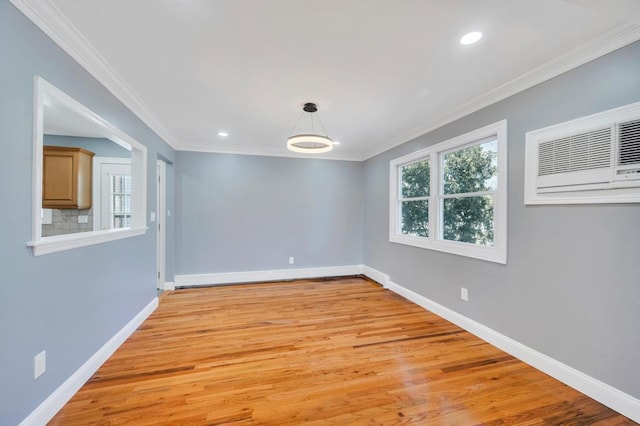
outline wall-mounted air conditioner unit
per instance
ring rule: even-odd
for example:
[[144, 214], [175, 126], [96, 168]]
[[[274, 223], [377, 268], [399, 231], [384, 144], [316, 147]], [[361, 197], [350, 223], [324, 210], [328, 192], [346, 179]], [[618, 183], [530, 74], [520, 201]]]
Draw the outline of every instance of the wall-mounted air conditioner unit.
[[526, 133], [525, 186], [525, 204], [625, 203], [640, 202], [640, 102], [637, 103]]

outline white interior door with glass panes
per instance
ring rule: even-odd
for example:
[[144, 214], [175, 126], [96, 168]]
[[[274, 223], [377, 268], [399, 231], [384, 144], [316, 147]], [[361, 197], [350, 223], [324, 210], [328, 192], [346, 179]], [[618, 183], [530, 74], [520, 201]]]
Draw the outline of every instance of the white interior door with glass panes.
[[112, 229], [127, 228], [131, 226], [131, 169], [130, 165], [124, 164], [111, 164], [107, 163], [102, 165], [100, 172], [100, 211], [101, 229]]

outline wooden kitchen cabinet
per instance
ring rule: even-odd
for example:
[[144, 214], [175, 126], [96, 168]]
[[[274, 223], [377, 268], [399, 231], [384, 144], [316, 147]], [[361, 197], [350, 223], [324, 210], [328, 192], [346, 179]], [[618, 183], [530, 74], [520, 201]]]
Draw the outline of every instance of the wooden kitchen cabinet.
[[43, 146], [43, 163], [42, 208], [72, 209], [91, 209], [92, 195], [92, 160], [94, 153], [81, 148], [50, 146]]

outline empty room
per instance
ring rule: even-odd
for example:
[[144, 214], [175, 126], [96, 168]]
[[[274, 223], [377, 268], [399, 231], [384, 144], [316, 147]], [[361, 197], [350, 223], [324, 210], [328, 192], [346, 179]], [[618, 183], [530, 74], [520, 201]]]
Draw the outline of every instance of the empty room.
[[3, 214], [0, 235], [0, 259], [5, 275], [0, 309], [0, 425], [249, 425], [631, 425], [640, 423], [640, 8], [639, 0], [326, 0], [225, 0], [141, 1], [0, 0], [0, 125]]

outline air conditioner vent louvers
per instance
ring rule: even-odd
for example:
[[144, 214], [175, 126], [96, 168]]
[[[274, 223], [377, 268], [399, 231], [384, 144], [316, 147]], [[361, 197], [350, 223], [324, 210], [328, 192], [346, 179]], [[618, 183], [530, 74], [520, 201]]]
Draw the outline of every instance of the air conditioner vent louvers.
[[551, 175], [561, 173], [598, 169], [610, 167], [611, 163], [611, 127], [601, 129], [540, 143], [538, 150], [538, 176]]
[[619, 143], [617, 163], [618, 166], [640, 165], [640, 119], [619, 124], [618, 130], [619, 136]]
[[525, 204], [580, 204], [603, 203], [640, 203], [640, 102], [631, 104], [528, 132], [526, 136], [525, 175]]

